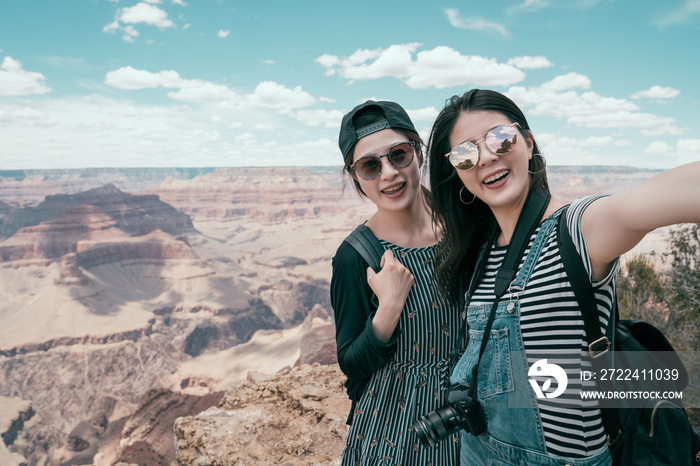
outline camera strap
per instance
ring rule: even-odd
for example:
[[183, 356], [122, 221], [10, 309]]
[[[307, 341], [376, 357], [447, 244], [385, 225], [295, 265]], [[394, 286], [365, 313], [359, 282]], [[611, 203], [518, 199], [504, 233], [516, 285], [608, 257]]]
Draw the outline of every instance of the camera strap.
[[[529, 192], [519, 217], [504, 260], [496, 275], [495, 288], [495, 298], [486, 324], [476, 365], [472, 368], [472, 382], [467, 393], [472, 399], [476, 399], [478, 374], [481, 359], [485, 350], [494, 320], [497, 307], [501, 298], [514, 278], [529, 240], [539, 224], [547, 209], [551, 196], [549, 192], [541, 188], [528, 191]], [[500, 231], [496, 223], [488, 241], [485, 245], [486, 249], [481, 251], [470, 285], [468, 293], [468, 301], [472, 296], [486, 268], [486, 253], [492, 246]], [[461, 326], [458, 346], [460, 346], [466, 332], [466, 321]]]

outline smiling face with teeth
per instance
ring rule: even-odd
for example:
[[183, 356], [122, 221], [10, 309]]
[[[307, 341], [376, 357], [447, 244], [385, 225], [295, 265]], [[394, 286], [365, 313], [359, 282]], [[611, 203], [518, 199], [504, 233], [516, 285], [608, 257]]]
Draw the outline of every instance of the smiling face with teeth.
[[[483, 141], [478, 143], [479, 153], [479, 159], [476, 165], [469, 170], [456, 170], [466, 189], [487, 204], [495, 212], [502, 209], [514, 209], [518, 214], [527, 195], [530, 182], [530, 176], [528, 172], [528, 161], [532, 157], [533, 143], [530, 133], [526, 132], [517, 142], [512, 151], [504, 155], [497, 155], [488, 149]], [[492, 111], [474, 111], [470, 112], [462, 112], [458, 118], [450, 134], [450, 143], [453, 147], [467, 140], [477, 141], [481, 139], [485, 133], [495, 127], [512, 123], [505, 115]], [[464, 199], [471, 197], [464, 193]]]
[[[420, 194], [420, 179], [419, 158], [417, 154], [409, 166], [402, 168], [397, 168], [390, 164], [385, 156], [381, 158], [382, 167], [379, 176], [372, 180], [365, 180], [354, 174], [352, 175], [358, 182], [365, 195], [377, 205], [378, 210], [403, 210], [412, 208], [421, 203], [415, 203]], [[410, 141], [405, 135], [392, 129], [384, 129], [361, 138], [357, 143], [354, 149], [353, 162], [364, 156], [371, 155], [379, 156], [384, 154], [389, 147], [398, 143]], [[420, 151], [420, 146], [416, 146], [416, 150]]]

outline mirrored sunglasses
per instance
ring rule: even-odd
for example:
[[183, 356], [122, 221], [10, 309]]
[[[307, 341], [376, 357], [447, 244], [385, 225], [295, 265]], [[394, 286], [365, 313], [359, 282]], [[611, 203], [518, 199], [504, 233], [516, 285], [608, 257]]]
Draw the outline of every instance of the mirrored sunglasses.
[[509, 125], [505, 125], [499, 126], [488, 131], [483, 138], [475, 142], [465, 141], [454, 147], [446, 156], [454, 167], [463, 171], [472, 169], [478, 163], [480, 152], [478, 145], [480, 142], [485, 141], [485, 145], [493, 154], [500, 155], [504, 155], [510, 153], [516, 144], [520, 126], [517, 122]]
[[410, 165], [415, 155], [415, 151], [416, 141], [409, 141], [396, 144], [390, 146], [388, 152], [382, 156], [372, 155], [366, 155], [360, 158], [348, 168], [355, 171], [359, 177], [365, 180], [372, 180], [376, 178], [380, 175], [382, 167], [381, 158], [386, 157], [390, 164], [396, 168], [404, 168]]

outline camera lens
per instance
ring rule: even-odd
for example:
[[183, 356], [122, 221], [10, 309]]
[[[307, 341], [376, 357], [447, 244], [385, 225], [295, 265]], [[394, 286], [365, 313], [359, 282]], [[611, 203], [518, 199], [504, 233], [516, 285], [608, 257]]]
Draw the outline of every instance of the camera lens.
[[448, 404], [439, 409], [429, 413], [415, 422], [413, 427], [420, 442], [425, 446], [433, 446], [440, 441], [448, 437], [460, 429], [460, 414], [452, 405]]

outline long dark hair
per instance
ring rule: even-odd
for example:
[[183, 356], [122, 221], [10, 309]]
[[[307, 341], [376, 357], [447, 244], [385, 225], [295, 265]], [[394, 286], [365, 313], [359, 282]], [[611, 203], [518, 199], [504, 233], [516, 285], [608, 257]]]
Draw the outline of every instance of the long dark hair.
[[[500, 113], [507, 117], [511, 123], [518, 123], [523, 137], [530, 138], [529, 126], [523, 113], [512, 100], [500, 93], [489, 90], [473, 89], [460, 96], [456, 95], [450, 98], [434, 123], [428, 145], [429, 182], [432, 193], [433, 222], [442, 229], [443, 236], [437, 256], [436, 275], [438, 283], [450, 300], [463, 304], [465, 293], [474, 268], [478, 252], [492, 226], [495, 219], [489, 207], [476, 197], [469, 205], [460, 201], [460, 189], [465, 200], [473, 197], [464, 186], [455, 169], [445, 156], [451, 149], [450, 134], [460, 114], [469, 111], [491, 111]], [[537, 143], [533, 137], [533, 156], [529, 161], [530, 181], [529, 189], [540, 187], [549, 192], [544, 159]]]

